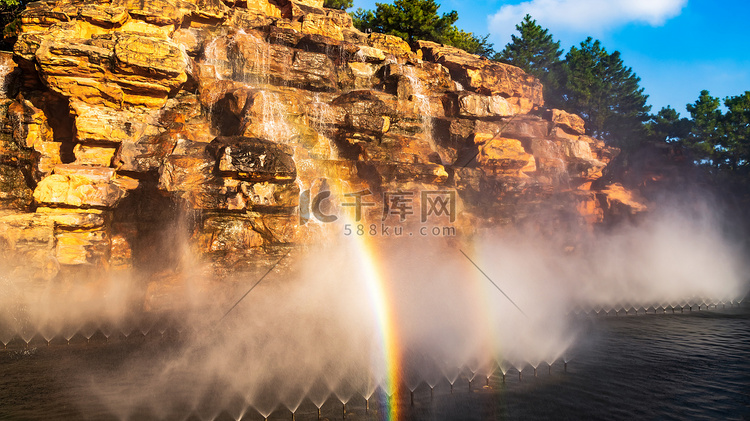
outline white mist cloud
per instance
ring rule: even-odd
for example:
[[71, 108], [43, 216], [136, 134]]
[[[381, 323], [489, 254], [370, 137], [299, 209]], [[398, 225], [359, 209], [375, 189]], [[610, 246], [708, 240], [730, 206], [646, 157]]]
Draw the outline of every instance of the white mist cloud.
[[559, 31], [596, 35], [608, 30], [633, 22], [645, 23], [654, 26], [662, 25], [667, 20], [680, 14], [688, 0], [533, 0], [514, 5], [503, 5], [498, 12], [489, 17], [489, 30], [503, 42], [509, 42], [511, 34], [515, 33], [515, 25], [522, 21], [525, 14], [530, 14], [541, 25], [549, 28], [553, 34]]

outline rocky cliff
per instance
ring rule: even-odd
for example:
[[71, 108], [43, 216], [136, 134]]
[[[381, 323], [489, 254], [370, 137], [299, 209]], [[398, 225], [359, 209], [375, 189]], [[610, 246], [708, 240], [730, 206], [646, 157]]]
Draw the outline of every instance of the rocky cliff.
[[[358, 32], [345, 12], [322, 8], [322, 1], [250, 0], [244, 1], [116, 0], [93, 3], [77, 0], [31, 2], [22, 16], [23, 28], [12, 54], [2, 55], [4, 127], [0, 139], [0, 244], [18, 273], [47, 280], [71, 271], [166, 268], [182, 250], [174, 245], [186, 239], [193, 253], [230, 268], [242, 256], [265, 256], [282, 246], [320, 242], [326, 215], [348, 213], [356, 224], [420, 225], [420, 207], [432, 206], [441, 227], [454, 226], [456, 236], [469, 236], [481, 227], [534, 223], [551, 229], [565, 223], [590, 227], [614, 215], [633, 214], [644, 209], [636, 194], [615, 183], [591, 189], [618, 151], [585, 134], [582, 118], [543, 106], [541, 83], [516, 67], [489, 61], [454, 48], [425, 41], [411, 45], [393, 36]], [[441, 216], [429, 192], [454, 199]]]

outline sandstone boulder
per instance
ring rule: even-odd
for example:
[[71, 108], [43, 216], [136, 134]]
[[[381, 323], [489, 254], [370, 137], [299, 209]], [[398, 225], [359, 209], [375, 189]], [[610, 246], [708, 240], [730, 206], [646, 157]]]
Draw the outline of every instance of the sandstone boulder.
[[560, 127], [564, 130], [569, 133], [580, 135], [586, 134], [585, 133], [584, 121], [580, 116], [568, 113], [562, 110], [552, 109], [545, 113], [547, 118], [556, 126]]
[[40, 68], [42, 78], [50, 88], [66, 97], [91, 104], [101, 104], [117, 109], [126, 104], [156, 108], [163, 106], [168, 95], [184, 83], [187, 78], [185, 71], [185, 59], [179, 47], [167, 40], [123, 32], [114, 35], [104, 35], [90, 39], [78, 38], [75, 28], [51, 28], [48, 36], [35, 52], [35, 59]]
[[70, 106], [75, 120], [75, 138], [78, 142], [95, 145], [105, 143], [111, 144], [128, 143], [134, 143], [147, 134], [153, 134], [153, 131], [149, 132], [150, 126], [154, 124], [154, 115], [145, 110], [117, 110], [101, 105], [91, 105], [85, 102], [73, 101]]
[[333, 101], [331, 105], [342, 110], [345, 116], [345, 121], [342, 123], [347, 127], [356, 130], [377, 134], [381, 134], [385, 133], [390, 129], [392, 118], [397, 115], [397, 104], [394, 97], [374, 90], [364, 90], [360, 91], [353, 91], [338, 97]]
[[255, 231], [249, 218], [238, 216], [228, 216], [218, 215], [216, 216], [210, 216], [204, 219], [197, 236], [202, 249], [210, 253], [238, 251], [244, 251], [261, 246], [265, 243], [260, 233]]
[[459, 49], [426, 41], [418, 41], [417, 45], [422, 52], [424, 59], [443, 65], [449, 70], [453, 79], [466, 89], [484, 95], [500, 95], [506, 98], [511, 98], [517, 112], [528, 112], [533, 108], [543, 105], [542, 86], [538, 80], [532, 76], [528, 75], [519, 68], [505, 64], [487, 60]]
[[216, 161], [207, 154], [197, 154], [193, 155], [171, 155], [167, 157], [164, 163], [160, 168], [158, 188], [163, 191], [174, 192], [196, 191], [200, 189], [202, 185], [211, 180]]
[[72, 149], [76, 159], [74, 163], [78, 165], [86, 165], [108, 167], [112, 165], [112, 161], [116, 151], [116, 147], [107, 147], [89, 146], [78, 144]]
[[110, 242], [107, 230], [103, 229], [94, 229], [96, 230], [70, 231], [64, 231], [55, 235], [56, 241], [55, 253], [57, 261], [62, 265], [104, 264], [109, 257], [110, 247]]
[[127, 192], [114, 182], [114, 170], [108, 168], [67, 165], [58, 165], [55, 169], [53, 174], [41, 180], [34, 191], [34, 199], [37, 203], [52, 206], [67, 206], [83, 208], [93, 207], [104, 208], [114, 208]]
[[0, 256], [11, 262], [16, 261], [22, 263], [6, 269], [6, 276], [23, 276], [29, 279], [38, 279], [49, 280], [54, 278], [59, 271], [59, 264], [55, 256], [55, 233], [53, 221], [33, 213], [20, 213], [16, 214], [0, 214]]
[[55, 228], [72, 229], [93, 229], [102, 228], [105, 224], [107, 220], [107, 216], [103, 211], [95, 209], [74, 209], [56, 208], [40, 207], [36, 209], [36, 215], [53, 222]]
[[[281, 10], [276, 5], [272, 3], [267, 0], [249, 0], [246, 2], [246, 6], [249, 11], [253, 11], [272, 18], [281, 18]], [[227, 2], [231, 5], [235, 3], [234, 1]]]
[[370, 173], [378, 177], [381, 183], [385, 184], [389, 181], [398, 181], [403, 182], [410, 181], [427, 183], [432, 184], [442, 184], [446, 182], [449, 175], [443, 166], [439, 164], [424, 164], [392, 163], [377, 162], [370, 164], [363, 164], [358, 171], [365, 174]]
[[344, 37], [341, 28], [338, 24], [337, 20], [332, 17], [318, 14], [311, 13], [304, 16], [302, 21], [301, 32], [305, 34], [315, 34], [324, 36], [336, 40], [343, 41]]
[[479, 165], [494, 174], [517, 174], [520, 172], [532, 172], [536, 170], [536, 164], [533, 155], [527, 153], [522, 144], [519, 140], [510, 138], [498, 137], [482, 133], [476, 133], [474, 140], [479, 145], [479, 154], [476, 159]]
[[291, 156], [276, 144], [269, 141], [257, 138], [235, 137], [221, 137], [214, 140], [209, 146], [208, 150], [217, 162], [217, 169], [223, 175], [253, 182], [273, 181], [279, 183], [292, 183], [296, 178], [296, 166]]
[[604, 212], [605, 216], [615, 220], [631, 217], [647, 210], [647, 206], [644, 199], [636, 192], [626, 189], [619, 183], [613, 183], [603, 188], [597, 193], [597, 197]]
[[503, 97], [498, 95], [494, 96], [486, 96], [465, 92], [461, 92], [455, 95], [452, 110], [455, 116], [474, 118], [494, 118], [511, 116], [515, 114], [513, 106]]
[[383, 51], [392, 56], [402, 61], [416, 61], [416, 56], [407, 42], [397, 36], [375, 33], [370, 33], [367, 39], [369, 46]]
[[85, 4], [81, 9], [79, 16], [83, 20], [92, 24], [93, 25], [105, 28], [111, 28], [119, 26], [125, 23], [129, 16], [128, 11], [124, 6], [120, 5], [115, 6], [111, 4]]

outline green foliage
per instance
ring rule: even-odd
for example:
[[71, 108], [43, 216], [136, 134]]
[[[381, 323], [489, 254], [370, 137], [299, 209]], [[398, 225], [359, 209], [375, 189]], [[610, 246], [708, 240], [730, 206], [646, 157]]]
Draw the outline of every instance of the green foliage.
[[727, 150], [725, 163], [731, 170], [745, 174], [750, 173], [750, 91], [746, 91], [744, 94], [732, 97], [725, 98], [724, 105], [728, 110], [724, 115], [722, 121], [724, 141], [724, 145]]
[[710, 166], [721, 160], [720, 141], [718, 130], [722, 114], [719, 109], [720, 105], [719, 99], [711, 96], [707, 90], [703, 90], [694, 104], [687, 104], [687, 110], [691, 115], [693, 122], [693, 127], [690, 134], [686, 138], [686, 145], [695, 155], [699, 161]]
[[651, 107], [646, 105], [648, 96], [644, 94], [644, 89], [639, 86], [640, 78], [633, 73], [631, 68], [625, 66], [618, 51], [609, 54], [599, 43], [590, 37], [580, 44], [580, 48], [572, 47], [566, 56], [561, 75], [561, 86], [562, 100], [567, 110], [578, 114], [585, 120], [587, 133], [613, 144], [617, 144], [624, 147], [635, 145], [643, 135], [643, 123], [649, 118], [648, 113]]
[[355, 27], [363, 31], [369, 30], [376, 32], [398, 36], [410, 42], [418, 39], [441, 42], [444, 38], [444, 34], [454, 23], [459, 18], [455, 11], [439, 16], [437, 12], [440, 7], [434, 0], [395, 0], [394, 4], [377, 3], [375, 12], [359, 9], [353, 15]]
[[444, 43], [461, 49], [467, 52], [489, 58], [495, 54], [493, 44], [488, 41], [489, 34], [482, 37], [476, 37], [473, 33], [464, 31], [453, 26], [451, 26], [444, 34]]
[[489, 57], [494, 54], [493, 44], [488, 41], [489, 35], [478, 37], [471, 33], [456, 28], [454, 24], [458, 18], [458, 14], [454, 11], [438, 15], [439, 5], [433, 0], [395, 0], [393, 4], [376, 3], [376, 11], [359, 9], [352, 14], [354, 26], [364, 32], [370, 31], [397, 36], [409, 42], [417, 40], [426, 40], [451, 45], [471, 53]]
[[694, 153], [697, 163], [730, 173], [746, 175], [750, 175], [750, 90], [739, 96], [728, 97], [724, 99], [725, 113], [720, 110], [720, 99], [710, 95], [708, 91], [703, 90], [695, 103], [686, 105], [693, 120], [693, 128], [685, 140], [686, 146]]
[[324, 0], [324, 7], [334, 9], [345, 10], [353, 6], [353, 0]]
[[560, 42], [554, 40], [548, 29], [542, 28], [528, 13], [521, 23], [516, 26], [516, 30], [520, 33], [520, 37], [512, 34], [512, 41], [499, 53], [493, 59], [516, 66], [539, 79], [545, 87], [545, 98], [546, 102], [555, 104], [559, 103], [559, 78], [561, 62], [560, 58], [563, 52], [560, 48]]
[[353, 26], [361, 31], [366, 32], [370, 32], [374, 30], [374, 25], [375, 15], [373, 11], [369, 10], [365, 10], [359, 7], [355, 12], [349, 12], [352, 18], [353, 22]]
[[577, 47], [572, 47], [563, 61], [559, 41], [555, 41], [547, 29], [541, 27], [529, 14], [516, 27], [520, 36], [512, 35], [512, 41], [493, 59], [517, 66], [540, 80], [544, 86], [545, 101], [547, 105], [579, 114], [585, 121], [588, 134], [621, 146], [632, 145], [644, 135], [643, 124], [648, 119], [650, 107], [646, 105], [647, 96], [639, 85], [640, 79], [623, 62], [618, 51], [610, 54], [596, 41], [589, 37]]
[[15, 41], [15, 39], [20, 31], [20, 14], [25, 8], [29, 0], [0, 0], [0, 25], [3, 29], [3, 38], [0, 42], [0, 49], [11, 50]]
[[668, 106], [663, 108], [655, 115], [651, 116], [645, 127], [648, 135], [650, 139], [657, 142], [674, 143], [682, 142], [690, 134], [692, 127], [692, 121], [686, 118], [680, 118], [679, 112]]

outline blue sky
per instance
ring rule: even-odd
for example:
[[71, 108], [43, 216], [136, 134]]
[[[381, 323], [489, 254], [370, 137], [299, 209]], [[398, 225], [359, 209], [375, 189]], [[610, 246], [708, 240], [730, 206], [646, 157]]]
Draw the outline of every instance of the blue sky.
[[[455, 10], [459, 13], [458, 27], [479, 35], [490, 34], [490, 40], [498, 51], [510, 41], [510, 35], [515, 33], [515, 26], [527, 12], [542, 26], [546, 27], [566, 52], [573, 45], [577, 45], [588, 36], [601, 40], [603, 45], [609, 52], [619, 50], [626, 65], [631, 67], [640, 78], [654, 113], [664, 106], [670, 105], [687, 118], [685, 104], [695, 102], [701, 90], [706, 89], [714, 96], [722, 98], [741, 94], [750, 89], [750, 1], [746, 0], [571, 0], [477, 0], [471, 1], [449, 0], [437, 0], [441, 5], [440, 14]], [[354, 0], [352, 11], [358, 8], [375, 9], [376, 0]]]

